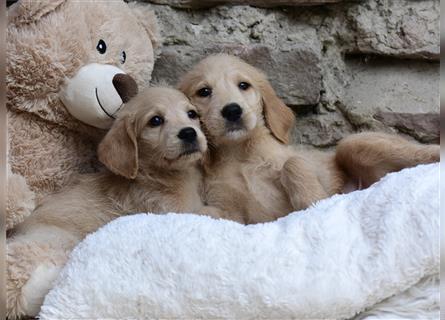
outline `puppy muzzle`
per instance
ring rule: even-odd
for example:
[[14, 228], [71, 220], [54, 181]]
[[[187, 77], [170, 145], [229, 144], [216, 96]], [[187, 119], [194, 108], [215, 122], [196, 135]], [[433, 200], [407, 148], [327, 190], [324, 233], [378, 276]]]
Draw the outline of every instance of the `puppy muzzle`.
[[235, 103], [231, 103], [224, 106], [224, 107], [221, 111], [221, 115], [222, 115], [224, 119], [231, 123], [235, 123], [241, 120], [241, 117], [243, 113], [243, 111], [239, 104]]

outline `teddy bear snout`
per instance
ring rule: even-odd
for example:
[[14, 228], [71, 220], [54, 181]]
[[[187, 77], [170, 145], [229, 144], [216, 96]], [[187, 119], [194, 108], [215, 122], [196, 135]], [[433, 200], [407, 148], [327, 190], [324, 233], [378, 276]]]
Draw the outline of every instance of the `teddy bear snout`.
[[124, 103], [128, 102], [128, 101], [138, 93], [138, 87], [136, 81], [130, 76], [128, 74], [118, 73], [113, 78], [112, 82], [116, 90]]
[[134, 79], [128, 75], [121, 69], [113, 65], [95, 63], [91, 63], [81, 67], [73, 77], [67, 78], [59, 93], [59, 97], [72, 116], [85, 123], [103, 129], [108, 129], [112, 125], [116, 112], [138, 92], [138, 87]]

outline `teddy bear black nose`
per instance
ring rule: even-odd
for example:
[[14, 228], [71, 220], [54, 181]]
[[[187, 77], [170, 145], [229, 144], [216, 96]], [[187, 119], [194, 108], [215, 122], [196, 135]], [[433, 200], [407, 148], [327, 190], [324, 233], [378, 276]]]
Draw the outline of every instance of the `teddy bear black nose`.
[[186, 128], [181, 129], [178, 135], [178, 138], [184, 141], [189, 143], [193, 143], [196, 139], [197, 138], [197, 134], [194, 128], [190, 127], [186, 127]]
[[116, 90], [124, 103], [128, 102], [128, 101], [138, 93], [138, 88], [137, 84], [134, 79], [130, 76], [126, 74], [121, 73], [117, 73], [119, 74], [114, 75], [112, 82]]
[[229, 103], [231, 104], [227, 104], [222, 110], [221, 113], [223, 117], [229, 121], [234, 122], [238, 121], [241, 117], [242, 113], [242, 108], [236, 103]]

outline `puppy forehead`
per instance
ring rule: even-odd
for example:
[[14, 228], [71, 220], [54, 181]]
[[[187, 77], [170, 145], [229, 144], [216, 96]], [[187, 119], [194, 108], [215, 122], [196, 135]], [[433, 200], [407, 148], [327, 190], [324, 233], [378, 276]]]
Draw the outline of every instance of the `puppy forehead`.
[[241, 66], [246, 65], [248, 64], [241, 59], [235, 56], [227, 54], [217, 54], [215, 55], [211, 55], [205, 58], [198, 63], [198, 65], [206, 65], [218, 67], [223, 68], [233, 66]]
[[183, 109], [190, 105], [188, 98], [181, 92], [177, 90], [169, 88], [163, 87], [153, 87], [144, 90], [136, 97], [131, 101], [131, 106], [134, 111], [140, 111], [147, 112], [163, 110], [167, 111], [168, 110]]
[[198, 89], [205, 86], [214, 86], [218, 84], [227, 84], [234, 81], [251, 80], [253, 76], [251, 72], [253, 68], [237, 58], [229, 56], [229, 59], [225, 56], [220, 57], [218, 56], [211, 56], [199, 62], [191, 72], [192, 77], [189, 79], [192, 89]]
[[144, 90], [142, 94], [143, 98], [151, 105], [158, 105], [162, 104], [167, 105], [173, 104], [177, 102], [181, 104], [186, 104], [188, 101], [187, 97], [183, 93], [178, 90], [170, 88], [164, 87], [153, 87]]
[[207, 68], [219, 69], [223, 72], [231, 71], [235, 70], [242, 71], [248, 71], [247, 69], [251, 68], [251, 66], [241, 59], [237, 57], [225, 54], [216, 55], [210, 56], [204, 59], [200, 63], [202, 67]]

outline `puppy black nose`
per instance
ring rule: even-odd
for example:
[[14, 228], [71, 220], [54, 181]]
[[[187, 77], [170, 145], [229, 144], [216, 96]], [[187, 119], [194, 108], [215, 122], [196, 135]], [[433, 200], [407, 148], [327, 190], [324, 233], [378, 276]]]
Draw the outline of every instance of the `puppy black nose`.
[[197, 134], [194, 128], [190, 127], [186, 127], [186, 128], [181, 129], [178, 135], [178, 138], [186, 142], [187, 142], [191, 143], [195, 141], [197, 137]]
[[242, 113], [242, 108], [236, 103], [229, 103], [231, 104], [227, 104], [222, 110], [221, 113], [223, 117], [229, 121], [234, 122], [238, 121], [241, 117]]

